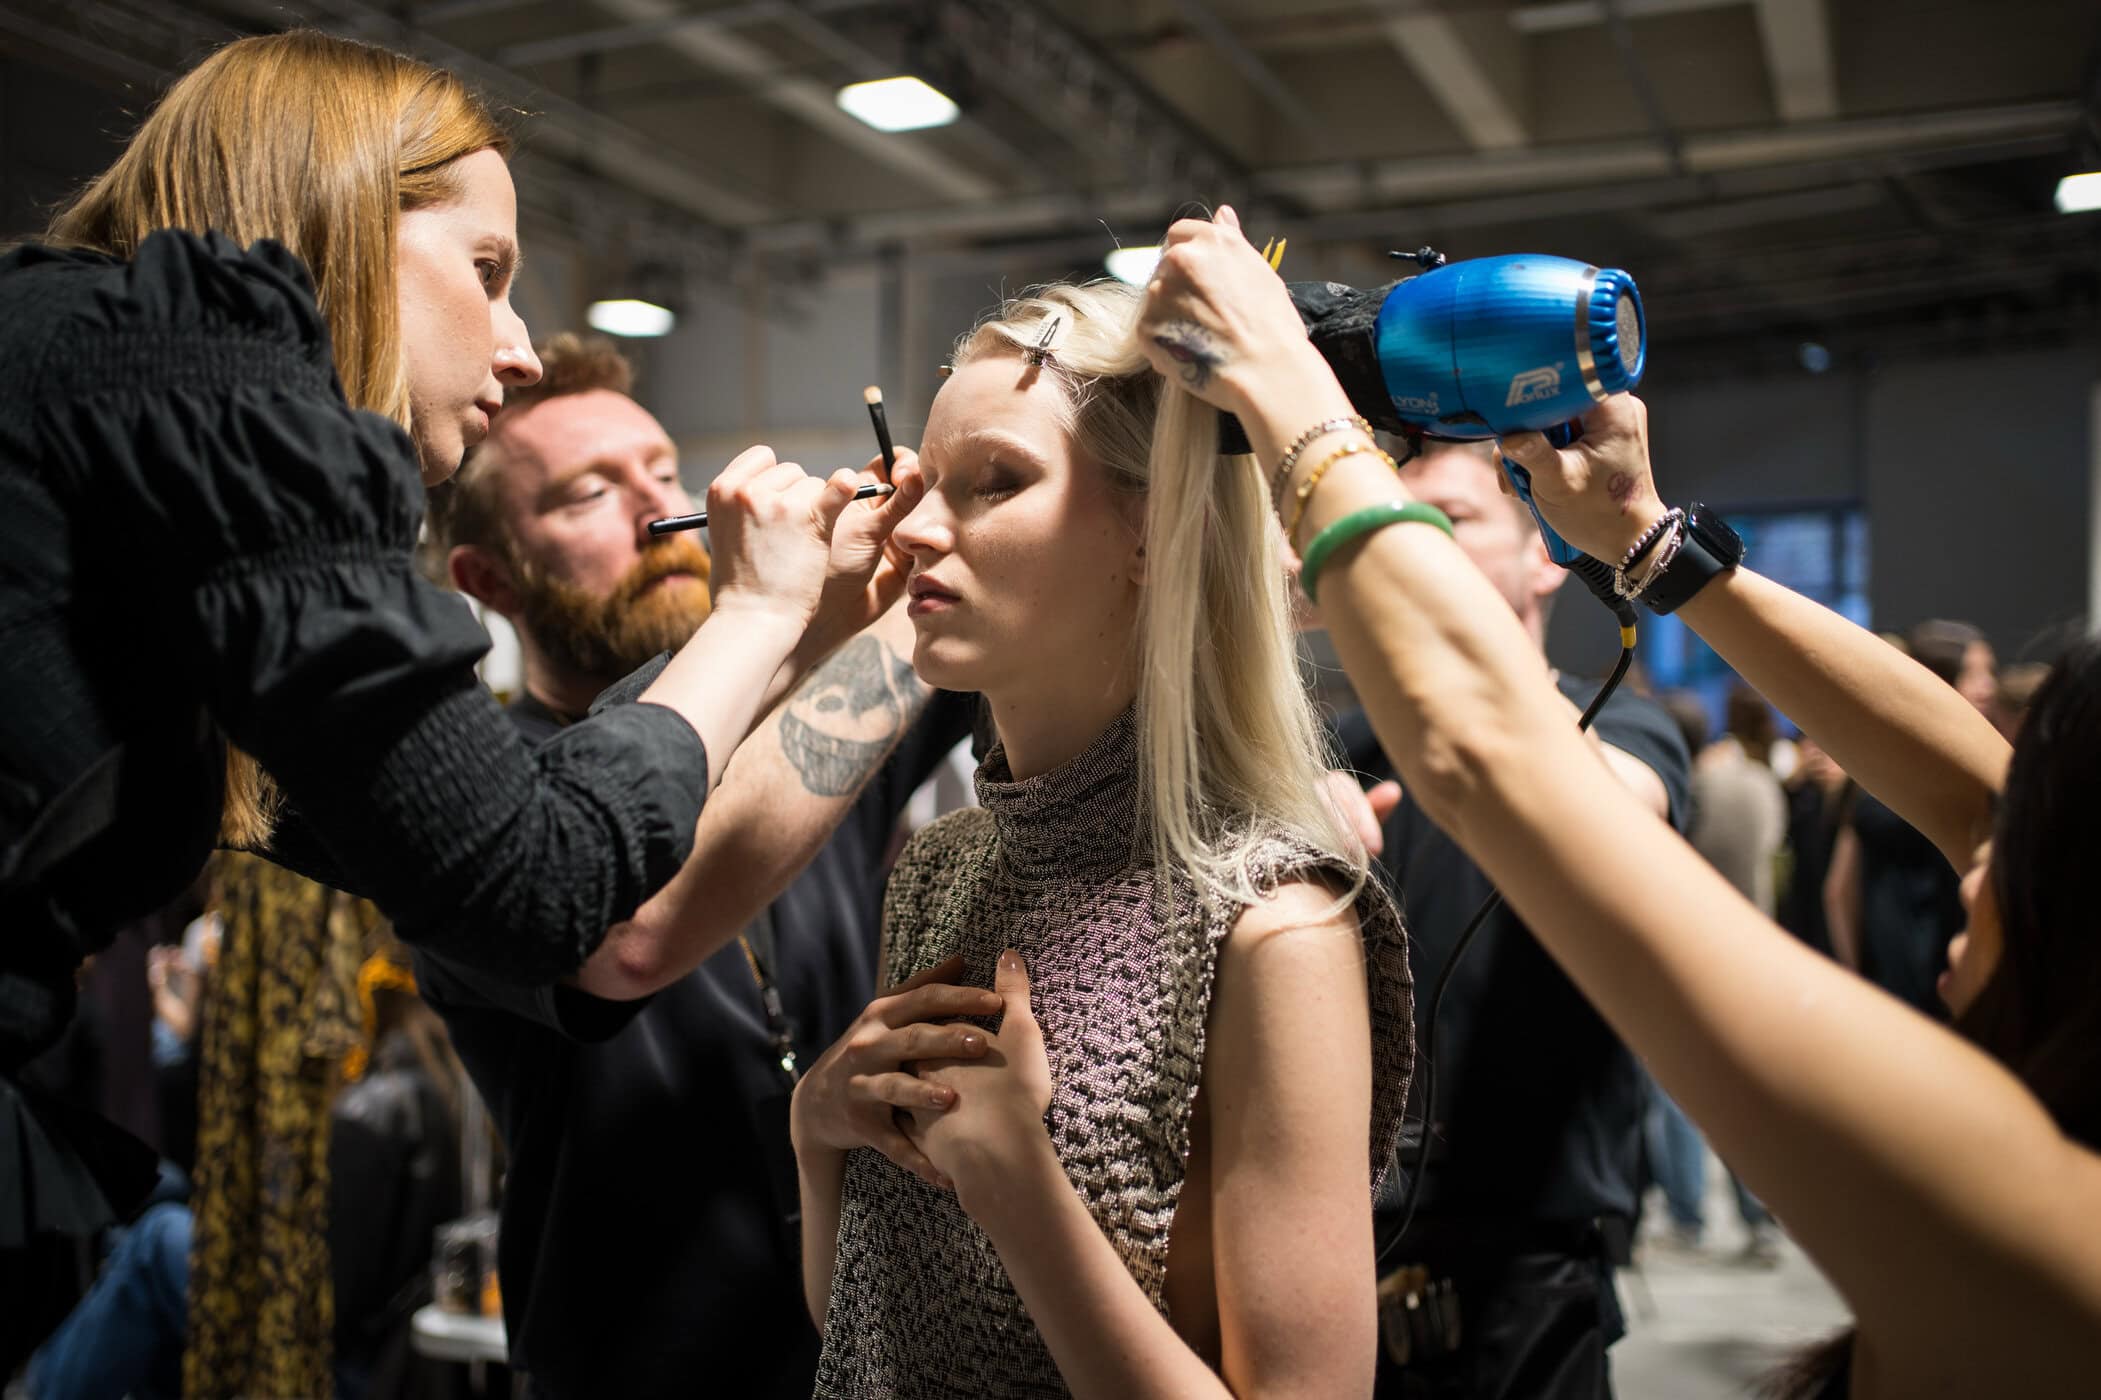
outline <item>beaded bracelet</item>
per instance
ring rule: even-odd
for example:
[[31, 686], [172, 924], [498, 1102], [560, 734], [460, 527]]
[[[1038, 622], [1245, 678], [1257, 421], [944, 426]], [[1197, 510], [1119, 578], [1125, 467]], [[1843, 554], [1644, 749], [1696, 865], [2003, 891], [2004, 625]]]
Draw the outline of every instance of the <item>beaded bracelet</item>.
[[1683, 521], [1684, 510], [1673, 508], [1666, 511], [1654, 521], [1628, 550], [1618, 566], [1623, 571], [1634, 566], [1676, 521]]
[[1637, 599], [1647, 583], [1647, 576], [1639, 584], [1631, 581], [1630, 572], [1656, 546], [1682, 527], [1685, 519], [1685, 511], [1676, 508], [1667, 510], [1652, 523], [1628, 550], [1620, 563], [1613, 568], [1614, 591], [1621, 599]]
[[1453, 528], [1449, 517], [1439, 509], [1426, 503], [1412, 501], [1380, 503], [1354, 511], [1329, 524], [1315, 538], [1305, 553], [1299, 577], [1300, 585], [1310, 601], [1317, 602], [1316, 583], [1321, 570], [1338, 549], [1389, 524], [1412, 522], [1432, 525], [1453, 537]]
[[1320, 438], [1355, 426], [1368, 436], [1372, 435], [1373, 429], [1367, 420], [1359, 414], [1346, 417], [1326, 420], [1315, 424], [1300, 435], [1285, 452], [1272, 478], [1270, 491], [1273, 508], [1281, 512], [1284, 489], [1288, 482], [1292, 471], [1305, 449]]
[[1360, 455], [1374, 456], [1385, 462], [1389, 469], [1398, 472], [1398, 467], [1393, 458], [1373, 443], [1353, 441], [1345, 443], [1319, 462], [1308, 474], [1295, 493], [1293, 512], [1286, 529], [1287, 540], [1296, 550], [1298, 530], [1313, 492], [1329, 469], [1337, 462], [1349, 456]]

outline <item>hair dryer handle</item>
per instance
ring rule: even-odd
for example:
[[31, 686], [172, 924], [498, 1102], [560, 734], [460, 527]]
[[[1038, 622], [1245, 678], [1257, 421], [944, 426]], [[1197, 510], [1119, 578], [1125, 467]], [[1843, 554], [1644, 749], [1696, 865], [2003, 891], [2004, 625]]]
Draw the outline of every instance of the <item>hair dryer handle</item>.
[[1557, 564], [1568, 567], [1584, 556], [1552, 529], [1534, 502], [1529, 471], [1512, 459], [1506, 456], [1501, 458], [1502, 468], [1519, 497], [1531, 511], [1551, 559]]
[[[1529, 471], [1508, 457], [1502, 457], [1502, 467], [1520, 497], [1531, 511], [1552, 560], [1575, 574], [1608, 609], [1612, 610], [1624, 628], [1633, 627], [1635, 618], [1631, 604], [1615, 594], [1612, 568], [1574, 548], [1549, 526], [1533, 501]], [[1568, 446], [1581, 436], [1581, 423], [1574, 420], [1545, 429], [1542, 434], [1556, 449]]]
[[[1562, 567], [1568, 567], [1584, 556], [1555, 532], [1540, 513], [1533, 499], [1529, 471], [1505, 455], [1501, 459], [1502, 467], [1517, 493], [1531, 511], [1551, 559]], [[1581, 421], [1571, 420], [1542, 430], [1542, 436], [1557, 449], [1567, 447], [1581, 436]]]

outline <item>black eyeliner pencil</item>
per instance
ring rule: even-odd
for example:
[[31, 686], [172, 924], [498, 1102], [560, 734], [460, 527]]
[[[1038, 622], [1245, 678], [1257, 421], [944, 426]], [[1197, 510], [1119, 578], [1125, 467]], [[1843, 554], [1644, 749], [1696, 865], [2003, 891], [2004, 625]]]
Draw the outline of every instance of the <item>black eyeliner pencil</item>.
[[864, 389], [864, 397], [881, 451], [884, 481], [891, 481], [894, 476], [895, 452], [888, 426], [880, 388], [872, 385]]
[[[650, 522], [648, 526], [649, 533], [654, 537], [678, 531], [704, 528], [709, 523], [706, 511], [693, 514], [662, 518]], [[890, 496], [896, 489], [891, 485], [870, 483], [858, 488], [851, 499], [856, 501]]]

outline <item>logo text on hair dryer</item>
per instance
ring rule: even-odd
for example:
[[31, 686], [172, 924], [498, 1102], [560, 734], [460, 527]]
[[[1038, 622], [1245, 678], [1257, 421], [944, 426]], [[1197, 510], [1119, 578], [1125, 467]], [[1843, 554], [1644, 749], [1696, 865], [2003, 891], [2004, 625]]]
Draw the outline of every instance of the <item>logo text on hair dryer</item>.
[[1560, 392], [1561, 373], [1558, 365], [1547, 365], [1521, 372], [1512, 379], [1506, 401], [1506, 407], [1515, 407], [1525, 404], [1555, 398]]
[[1436, 417], [1440, 412], [1438, 393], [1431, 392], [1426, 394], [1410, 395], [1393, 395], [1393, 402], [1397, 410], [1403, 413]]

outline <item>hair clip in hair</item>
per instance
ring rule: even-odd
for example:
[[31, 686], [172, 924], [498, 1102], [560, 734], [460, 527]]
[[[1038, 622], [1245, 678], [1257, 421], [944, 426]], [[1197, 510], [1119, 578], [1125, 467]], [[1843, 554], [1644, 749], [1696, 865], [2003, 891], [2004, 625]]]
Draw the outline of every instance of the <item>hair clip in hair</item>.
[[937, 367], [936, 373], [938, 378], [945, 380], [953, 374], [954, 368], [953, 364], [944, 363]]
[[1054, 316], [1045, 325], [1035, 343], [1024, 351], [1024, 362], [1031, 367], [1039, 367], [1052, 355], [1051, 342], [1062, 321], [1062, 316]]

